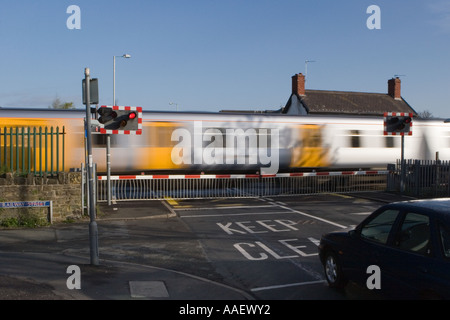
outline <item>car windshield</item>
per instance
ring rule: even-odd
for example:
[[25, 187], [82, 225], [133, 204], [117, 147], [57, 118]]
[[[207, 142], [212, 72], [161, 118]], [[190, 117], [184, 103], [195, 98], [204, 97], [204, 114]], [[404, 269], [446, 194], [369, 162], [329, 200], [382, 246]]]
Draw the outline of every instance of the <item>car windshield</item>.
[[392, 209], [389, 209], [382, 212], [366, 223], [362, 226], [361, 231], [361, 236], [364, 238], [381, 243], [386, 244], [388, 240], [388, 237], [394, 223], [400, 211]]

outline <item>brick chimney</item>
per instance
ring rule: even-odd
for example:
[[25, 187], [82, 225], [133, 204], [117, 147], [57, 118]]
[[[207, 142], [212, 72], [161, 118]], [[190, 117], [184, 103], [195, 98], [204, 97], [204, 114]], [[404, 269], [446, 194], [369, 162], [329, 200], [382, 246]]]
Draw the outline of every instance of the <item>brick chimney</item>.
[[395, 79], [393, 78], [389, 80], [388, 81], [388, 94], [396, 100], [401, 100], [401, 81], [398, 76]]
[[301, 96], [305, 96], [305, 76], [301, 73], [293, 76], [292, 77], [292, 93]]

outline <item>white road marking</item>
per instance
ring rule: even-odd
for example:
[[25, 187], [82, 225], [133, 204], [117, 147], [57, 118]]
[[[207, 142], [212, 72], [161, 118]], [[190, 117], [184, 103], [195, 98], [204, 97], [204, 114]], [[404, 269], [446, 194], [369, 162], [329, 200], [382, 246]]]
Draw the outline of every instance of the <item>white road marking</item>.
[[288, 210], [294, 213], [295, 213], [309, 217], [326, 223], [336, 226], [340, 228], [347, 228], [347, 226], [344, 226], [326, 219], [325, 219], [312, 215], [290, 208], [286, 206], [279, 205], [280, 208]]
[[204, 215], [200, 214], [196, 215], [182, 215], [179, 217], [186, 218], [194, 218], [213, 217], [221, 217], [225, 216], [227, 217], [232, 216], [236, 216], [255, 215], [261, 215], [280, 214], [285, 214], [288, 212], [284, 211], [279, 211], [277, 212], [261, 212], [247, 213], [243, 213], [225, 214], [208, 214]]
[[359, 212], [357, 213], [351, 213], [349, 214], [356, 215], [368, 215], [372, 213], [373, 212]]
[[207, 207], [199, 207], [179, 208], [173, 208], [173, 210], [178, 211], [191, 211], [210, 210], [222, 210], [250, 208], [259, 208], [278, 207], [275, 205], [269, 205], [249, 206], [245, 206], [241, 205], [239, 206], [235, 206]]
[[314, 281], [295, 283], [282, 285], [278, 285], [263, 287], [255, 288], [251, 289], [252, 292], [256, 292], [260, 291], [277, 289], [290, 287], [297, 286], [301, 286], [318, 284], [322, 284], [326, 282], [325, 280], [317, 280], [319, 281]]
[[[241, 216], [256, 216], [281, 214], [296, 213], [310, 218], [314, 220], [324, 222], [340, 228], [346, 228], [348, 227], [326, 219], [316, 216], [291, 208], [284, 202], [265, 199], [259, 199], [267, 204], [257, 206], [243, 205], [233, 206], [193, 208], [194, 207], [186, 208], [172, 208], [181, 214], [184, 211], [189, 211], [220, 210], [220, 212], [213, 214], [205, 214], [181, 215], [180, 218], [203, 218], [208, 217]], [[294, 283], [279, 285], [275, 285], [264, 287], [260, 287], [251, 289], [252, 292], [279, 289], [290, 287], [322, 284], [326, 283], [321, 274], [309, 268], [294, 260], [289, 259], [297, 267], [317, 280], [313, 281]], [[236, 212], [230, 213], [224, 210], [233, 209], [235, 210], [240, 208], [242, 209], [273, 208], [281, 209], [284, 211], [269, 212], [265, 212], [262, 210], [258, 212]], [[310, 237], [309, 236], [308, 240], [318, 247], [320, 240]], [[317, 252], [314, 256], [318, 254]]]
[[[173, 208], [174, 211], [189, 211], [212, 210], [220, 209], [223, 210], [228, 209], [251, 208], [261, 208], [276, 207], [311, 218], [317, 220], [336, 226], [340, 228], [347, 228], [347, 226], [342, 225], [329, 220], [318, 217], [304, 212], [293, 209], [285, 205], [283, 205], [279, 202], [272, 202], [272, 200], [270, 205], [250, 206], [240, 206], [220, 207], [216, 207], [180, 208]], [[254, 215], [282, 214], [287, 212], [259, 212], [257, 213], [242, 213], [226, 214], [226, 216]], [[183, 215], [182, 218], [211, 217], [215, 217], [222, 216], [222, 214], [210, 214], [208, 215]], [[264, 198], [260, 200], [265, 201]]]
[[314, 238], [310, 237], [307, 239], [309, 240], [317, 246], [319, 246], [320, 242], [321, 241]]

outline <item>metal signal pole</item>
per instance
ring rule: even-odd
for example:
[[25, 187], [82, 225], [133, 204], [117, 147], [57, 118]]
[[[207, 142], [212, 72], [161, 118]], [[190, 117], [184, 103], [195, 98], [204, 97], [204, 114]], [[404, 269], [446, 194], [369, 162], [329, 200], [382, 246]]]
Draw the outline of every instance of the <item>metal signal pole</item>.
[[92, 145], [91, 122], [90, 97], [90, 72], [89, 68], [85, 68], [85, 86], [86, 108], [86, 135], [88, 159], [87, 168], [88, 172], [89, 186], [89, 206], [88, 210], [90, 218], [89, 230], [90, 240], [90, 250], [91, 264], [95, 265], [99, 265], [98, 244], [98, 231], [97, 224], [95, 220], [96, 213], [95, 208], [96, 206], [94, 190], [93, 158], [92, 153]]
[[400, 193], [403, 194], [405, 190], [405, 182], [406, 170], [405, 166], [404, 149], [405, 151], [404, 142], [405, 144], [404, 134], [402, 134], [401, 137], [401, 168], [400, 187]]

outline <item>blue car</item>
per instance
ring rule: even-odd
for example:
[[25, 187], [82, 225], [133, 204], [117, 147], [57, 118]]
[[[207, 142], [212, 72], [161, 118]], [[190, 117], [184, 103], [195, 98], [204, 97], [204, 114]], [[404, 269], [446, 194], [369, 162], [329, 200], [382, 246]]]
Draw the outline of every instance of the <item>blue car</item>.
[[385, 298], [398, 299], [450, 299], [450, 197], [440, 199], [416, 200], [386, 204], [372, 213], [354, 228], [323, 234], [319, 246], [319, 256], [324, 269], [325, 276], [329, 286], [342, 289], [351, 281], [375, 291]]

